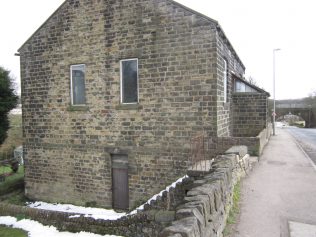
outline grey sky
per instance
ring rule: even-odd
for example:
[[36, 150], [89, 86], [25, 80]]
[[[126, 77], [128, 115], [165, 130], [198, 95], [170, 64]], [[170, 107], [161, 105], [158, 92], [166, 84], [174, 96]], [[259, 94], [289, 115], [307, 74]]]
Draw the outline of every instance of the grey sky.
[[[281, 99], [306, 97], [311, 91], [316, 90], [315, 75], [313, 71], [316, 67], [316, 61], [314, 57], [316, 53], [316, 24], [315, 0], [267, 0], [263, 1], [243, 0], [177, 0], [177, 1], [218, 21], [246, 67], [246, 77], [251, 76], [256, 80], [261, 87], [272, 93], [272, 53], [274, 48], [282, 48], [276, 54], [276, 98]], [[0, 46], [0, 65], [10, 70], [13, 76], [19, 80], [19, 58], [14, 56], [15, 52], [29, 37], [57, 8], [65, 0], [51, 0], [47, 1], [39, 0], [12, 0], [8, 1], [1, 1], [0, 27], [1, 31]]]

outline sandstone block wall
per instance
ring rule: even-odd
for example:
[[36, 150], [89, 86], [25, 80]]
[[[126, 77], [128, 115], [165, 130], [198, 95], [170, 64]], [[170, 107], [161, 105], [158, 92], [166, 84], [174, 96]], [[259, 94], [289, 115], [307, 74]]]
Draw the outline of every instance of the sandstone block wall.
[[[218, 33], [217, 61], [218, 67], [217, 76], [218, 80], [217, 87], [217, 107], [216, 111], [217, 117], [216, 116], [217, 132], [217, 137], [228, 137], [233, 135], [233, 127], [232, 129], [233, 115], [232, 106], [234, 106], [233, 101], [233, 78], [231, 72], [242, 77], [244, 74], [245, 68], [241, 62], [239, 58], [234, 51], [230, 50], [229, 45], [226, 38], [222, 33]], [[226, 71], [227, 79], [227, 98], [224, 102], [224, 79], [223, 75], [224, 65], [224, 59], [227, 64], [227, 73]]]
[[[184, 174], [190, 154], [190, 139], [201, 131], [206, 131], [210, 137], [229, 133], [229, 110], [218, 106], [222, 88], [220, 79], [222, 60], [225, 54], [230, 65], [243, 74], [243, 66], [224, 35], [218, 35], [217, 23], [171, 1], [165, 0], [115, 1], [105, 0], [99, 1], [67, 0], [20, 49], [21, 63], [24, 144], [26, 193], [29, 198], [50, 201], [69, 202], [83, 205], [89, 202], [95, 202], [99, 205], [108, 207], [112, 206], [111, 154], [124, 154], [128, 156], [128, 169], [130, 208], [136, 203], [151, 196], [167, 184]], [[120, 59], [138, 58], [139, 68], [139, 105], [120, 105]], [[74, 64], [86, 64], [85, 86], [86, 87], [86, 106], [76, 107], [70, 105], [70, 67]]]
[[260, 146], [258, 155], [259, 154], [261, 155], [264, 148], [266, 144], [267, 144], [270, 137], [272, 133], [272, 124], [270, 123], [268, 123], [267, 128], [261, 131], [259, 135], [257, 136], [259, 139]]
[[92, 218], [81, 216], [77, 218], [69, 218], [76, 213], [65, 213], [12, 205], [0, 202], [0, 213], [3, 215], [9, 215], [13, 216], [22, 215], [46, 225], [53, 225], [59, 230], [75, 232], [85, 231], [104, 235], [109, 234], [130, 237], [166, 237], [177, 236], [200, 237], [216, 237], [221, 235], [226, 223], [226, 219], [232, 203], [232, 196], [234, 184], [253, 166], [247, 154], [241, 162], [235, 154], [219, 155], [213, 164], [211, 170], [203, 172], [194, 172], [188, 177], [174, 187], [170, 188], [169, 192], [165, 191], [156, 199], [145, 205], [143, 210], [139, 210], [136, 214], [125, 216], [117, 220], [96, 220]]
[[257, 93], [247, 92], [239, 93], [235, 92], [232, 96], [233, 124], [233, 137], [256, 137], [261, 131], [267, 127], [268, 121], [268, 99], [266, 94], [261, 93]]
[[162, 231], [159, 236], [164, 237], [184, 236], [191, 237], [217, 237], [222, 236], [222, 233], [226, 224], [226, 220], [229, 213], [232, 202], [232, 197], [234, 186], [241, 176], [245, 175], [245, 172], [253, 165], [250, 163], [249, 156], [244, 157], [244, 159], [240, 164], [235, 154], [230, 155], [223, 155], [217, 158], [213, 166], [212, 172], [193, 182], [191, 189], [187, 193], [184, 204], [177, 207], [176, 216], [175, 214], [176, 219], [171, 225]]
[[257, 137], [226, 137], [210, 138], [209, 141], [209, 154], [214, 157], [214, 153], [216, 155], [222, 154], [228, 149], [232, 146], [237, 146], [242, 145], [247, 146], [249, 154], [257, 156], [258, 154], [259, 156], [260, 139], [256, 136]]

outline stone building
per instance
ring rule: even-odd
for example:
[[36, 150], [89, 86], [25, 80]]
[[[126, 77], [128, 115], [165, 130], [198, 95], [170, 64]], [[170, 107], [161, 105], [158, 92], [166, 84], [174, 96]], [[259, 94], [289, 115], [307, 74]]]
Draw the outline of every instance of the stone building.
[[233, 137], [254, 137], [258, 135], [262, 130], [268, 126], [269, 119], [268, 110], [268, 97], [270, 97], [270, 94], [262, 89], [254, 85], [235, 75], [232, 76], [234, 87], [233, 85], [232, 102], [232, 111], [233, 115], [232, 124], [233, 129], [232, 134]]
[[214, 20], [171, 0], [66, 0], [30, 38], [19, 49], [21, 65], [25, 170], [25, 192], [29, 198], [49, 201], [79, 204], [93, 204], [121, 209], [130, 209], [159, 191], [177, 178], [185, 174], [189, 164], [191, 138], [203, 132], [208, 137], [229, 137], [234, 135], [233, 89], [234, 85], [233, 75], [242, 78], [245, 68], [219, 24]]

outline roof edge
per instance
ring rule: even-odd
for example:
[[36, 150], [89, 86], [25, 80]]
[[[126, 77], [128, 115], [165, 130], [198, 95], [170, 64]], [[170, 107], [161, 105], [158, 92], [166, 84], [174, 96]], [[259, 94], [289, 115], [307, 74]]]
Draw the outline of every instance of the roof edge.
[[180, 3], [173, 0], [165, 0], [184, 9], [194, 14], [198, 15], [203, 18], [204, 18], [209, 21], [216, 24], [216, 27], [218, 31], [220, 31], [226, 40], [229, 46], [233, 52], [239, 62], [245, 71], [246, 68], [242, 61], [238, 55], [236, 51], [229, 40], [221, 26], [218, 21], [215, 20], [203, 14], [188, 7]]
[[[172, 4], [182, 8], [185, 10], [197, 15], [215, 24], [216, 24], [216, 26], [217, 30], [221, 32], [226, 40], [230, 48], [231, 48], [239, 62], [240, 62], [244, 70], [245, 70], [245, 67], [243, 63], [239, 57], [236, 51], [233, 47], [225, 33], [219, 23], [215, 20], [205, 15], [186, 6], [173, 0], [166, 0], [166, 1], [171, 3]], [[67, 2], [67, 0], [65, 0], [47, 19], [44, 23], [42, 23], [38, 29], [21, 45], [17, 51], [18, 52], [20, 52], [25, 45], [30, 41], [37, 32], [43, 28], [46, 24]]]
[[42, 23], [30, 37], [21, 45], [17, 51], [18, 52], [20, 52], [25, 45], [32, 39], [35, 34], [43, 28], [46, 24], [59, 10], [60, 9], [65, 5], [68, 0], [65, 0], [49, 17]]
[[243, 78], [242, 78], [236, 74], [233, 71], [231, 72], [233, 76], [247, 85], [251, 87], [261, 93], [268, 95], [270, 98], [270, 93], [261, 88], [260, 88], [257, 86], [250, 83]]
[[246, 68], [239, 56], [229, 40], [224, 31], [219, 23], [217, 23], [217, 30], [223, 34], [224, 39], [226, 39], [229, 47], [230, 47], [233, 52], [233, 53], [245, 71]]
[[205, 19], [214, 23], [217, 25], [218, 23], [219, 22], [203, 14], [188, 7], [180, 3], [173, 0], [165, 0], [167, 1], [184, 9], [194, 14], [196, 14], [203, 18], [205, 18]]

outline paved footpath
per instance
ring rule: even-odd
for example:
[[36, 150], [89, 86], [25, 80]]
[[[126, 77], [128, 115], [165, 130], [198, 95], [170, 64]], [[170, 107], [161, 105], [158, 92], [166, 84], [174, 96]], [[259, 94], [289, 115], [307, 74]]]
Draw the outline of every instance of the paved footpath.
[[310, 160], [304, 153], [296, 143], [294, 138], [284, 129], [276, 129], [276, 136], [271, 136], [269, 143], [265, 148], [258, 164], [249, 175], [244, 180], [242, 184], [241, 212], [239, 222], [236, 227], [235, 237], [316, 237], [316, 171]]

